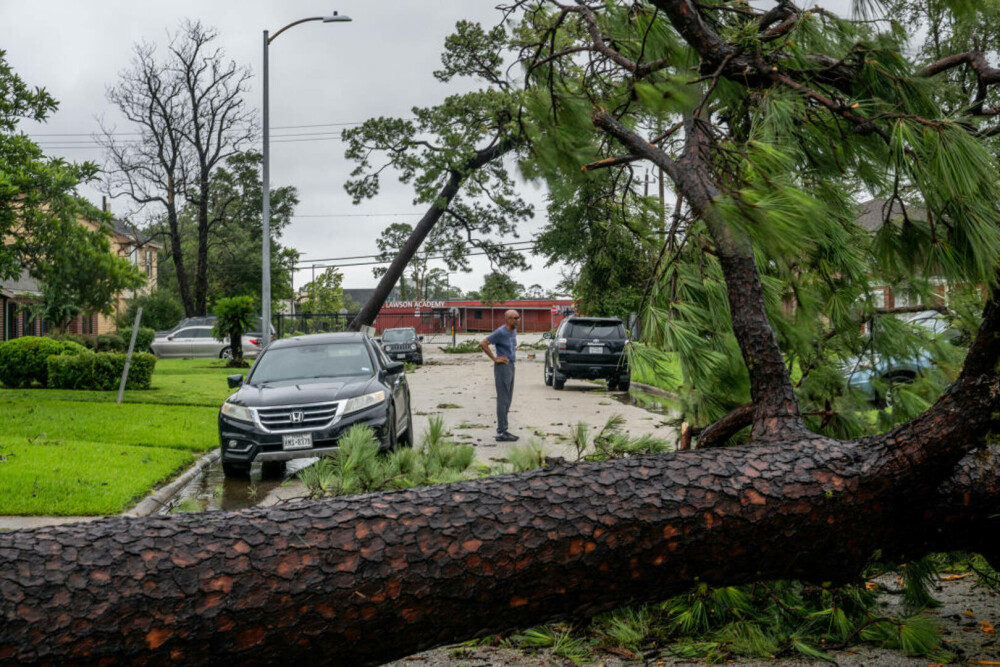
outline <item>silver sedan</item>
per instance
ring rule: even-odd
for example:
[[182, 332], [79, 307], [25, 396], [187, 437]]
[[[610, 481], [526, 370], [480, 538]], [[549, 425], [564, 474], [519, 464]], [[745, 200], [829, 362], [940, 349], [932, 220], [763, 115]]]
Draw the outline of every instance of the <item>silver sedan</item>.
[[[228, 337], [222, 340], [212, 337], [212, 326], [189, 326], [173, 332], [166, 336], [155, 338], [150, 347], [155, 355], [160, 358], [183, 357], [221, 358], [225, 359], [232, 358], [232, 349]], [[243, 358], [256, 358], [260, 352], [262, 339], [258, 336], [243, 335], [242, 340]]]

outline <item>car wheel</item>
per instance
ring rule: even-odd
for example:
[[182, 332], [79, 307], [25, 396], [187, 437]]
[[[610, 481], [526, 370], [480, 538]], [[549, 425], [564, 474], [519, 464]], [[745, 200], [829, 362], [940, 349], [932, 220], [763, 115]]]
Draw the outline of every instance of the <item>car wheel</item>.
[[413, 424], [411, 409], [408, 403], [406, 417], [406, 427], [402, 435], [397, 435], [397, 445], [410, 448], [414, 447]]
[[619, 378], [617, 385], [618, 390], [625, 392], [629, 392], [630, 382], [630, 378]]
[[219, 358], [222, 359], [233, 359], [233, 354], [231, 347], [225, 347], [220, 351]]
[[553, 380], [552, 385], [555, 390], [563, 390], [565, 383], [565, 378], [561, 379], [559, 377], [553, 376]]
[[283, 477], [286, 469], [286, 461], [266, 461], [262, 463], [262, 477], [267, 478], [279, 478]]
[[380, 450], [385, 452], [394, 450], [398, 445], [394, 411], [390, 406], [383, 432], [382, 442]]
[[246, 464], [223, 462], [222, 465], [223, 473], [226, 478], [248, 478], [250, 475], [250, 465]]
[[553, 386], [553, 371], [548, 362], [546, 361], [544, 368], [544, 382], [546, 386]]
[[607, 378], [606, 383], [607, 381], [607, 387], [609, 391], [615, 391], [618, 387], [618, 382], [617, 378], [611, 377], [613, 378]]
[[418, 365], [422, 365], [423, 363], [423, 359], [422, 355], [417, 357], [415, 363]]

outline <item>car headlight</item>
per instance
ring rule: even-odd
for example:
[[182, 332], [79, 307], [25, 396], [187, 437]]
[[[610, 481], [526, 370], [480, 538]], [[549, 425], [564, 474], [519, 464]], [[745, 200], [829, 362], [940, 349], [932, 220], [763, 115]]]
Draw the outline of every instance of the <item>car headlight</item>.
[[418, 347], [416, 343], [412, 343], [410, 347], [411, 350], [416, 350], [417, 348]]
[[371, 407], [384, 401], [386, 396], [385, 391], [379, 391], [348, 399], [345, 408], [345, 414], [351, 413]]
[[223, 403], [221, 410], [222, 414], [234, 420], [249, 422], [253, 422], [253, 418], [250, 410], [246, 407], [234, 404], [227, 401]]

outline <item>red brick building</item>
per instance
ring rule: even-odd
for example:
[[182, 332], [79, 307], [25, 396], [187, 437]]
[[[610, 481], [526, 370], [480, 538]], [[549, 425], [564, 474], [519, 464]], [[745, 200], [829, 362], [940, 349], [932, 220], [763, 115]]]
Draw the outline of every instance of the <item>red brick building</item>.
[[400, 327], [414, 327], [419, 334], [451, 333], [453, 323], [456, 333], [489, 332], [504, 324], [504, 311], [515, 310], [521, 314], [519, 330], [525, 332], [542, 332], [551, 330], [566, 316], [575, 312], [572, 299], [541, 299], [502, 302], [490, 304], [467, 300], [390, 302], [384, 305], [376, 318], [374, 325], [379, 334], [386, 329]]

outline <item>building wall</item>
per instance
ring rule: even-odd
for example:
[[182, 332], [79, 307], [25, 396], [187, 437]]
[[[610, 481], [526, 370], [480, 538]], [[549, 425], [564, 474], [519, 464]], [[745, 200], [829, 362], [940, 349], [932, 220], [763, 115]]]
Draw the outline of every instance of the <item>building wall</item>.
[[551, 330], [561, 322], [564, 317], [573, 312], [573, 300], [549, 300], [513, 301], [497, 304], [486, 304], [475, 301], [463, 301], [386, 303], [377, 315], [374, 325], [379, 334], [387, 328], [412, 327], [420, 334], [450, 333], [453, 322], [457, 333], [489, 332], [504, 324], [504, 313], [508, 310], [517, 310], [521, 315], [520, 332], [542, 332]]

